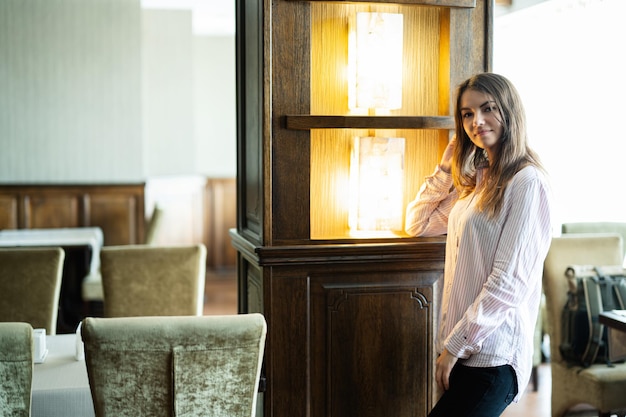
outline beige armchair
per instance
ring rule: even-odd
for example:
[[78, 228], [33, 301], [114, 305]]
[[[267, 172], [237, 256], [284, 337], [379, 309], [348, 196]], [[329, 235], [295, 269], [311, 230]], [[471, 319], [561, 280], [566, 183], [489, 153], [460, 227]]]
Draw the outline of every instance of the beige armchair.
[[0, 248], [0, 322], [27, 322], [34, 328], [45, 328], [47, 334], [56, 335], [59, 301], [65, 253], [61, 248], [46, 248], [21, 247], [17, 248]]
[[202, 244], [187, 246], [128, 245], [103, 247], [100, 254], [102, 283], [104, 296], [104, 317], [203, 315], [204, 288], [206, 276], [206, 247]]
[[626, 222], [571, 222], [561, 224], [561, 230], [563, 234], [576, 233], [616, 233], [621, 235], [623, 243], [622, 254], [622, 258], [624, 258], [626, 251]]
[[252, 417], [255, 413], [259, 381], [267, 329], [264, 317], [260, 314], [243, 314], [239, 315], [191, 317], [187, 316], [171, 317], [91, 318], [83, 320], [82, 331], [88, 375], [96, 416], [134, 417], [139, 416], [164, 417], [176, 416], [199, 417]]
[[34, 348], [33, 335], [33, 329], [30, 324], [17, 322], [0, 323], [0, 416], [29, 417], [31, 409], [31, 398], [33, 367], [33, 352]]
[[586, 368], [570, 365], [562, 359], [559, 349], [561, 337], [561, 312], [566, 303], [568, 286], [565, 276], [565, 271], [568, 266], [574, 264], [607, 265], [619, 265], [622, 261], [622, 237], [617, 234], [567, 234], [553, 239], [544, 264], [543, 287], [546, 298], [546, 309], [548, 317], [548, 332], [550, 339], [552, 391], [551, 408], [551, 417], [562, 417], [572, 407], [579, 404], [589, 404], [598, 409], [601, 417], [609, 417], [612, 411], [626, 409], [626, 363], [621, 363], [611, 367], [604, 364], [596, 364]]

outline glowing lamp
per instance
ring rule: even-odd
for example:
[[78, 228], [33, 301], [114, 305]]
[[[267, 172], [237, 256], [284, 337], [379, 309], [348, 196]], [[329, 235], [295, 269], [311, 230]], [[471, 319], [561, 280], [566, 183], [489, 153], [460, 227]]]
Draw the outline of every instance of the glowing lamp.
[[351, 155], [350, 178], [350, 197], [349, 226], [351, 232], [368, 231], [401, 231], [404, 208], [403, 202], [405, 138], [354, 137]]
[[402, 105], [402, 61], [403, 39], [403, 14], [361, 12], [356, 14], [356, 30], [355, 37], [351, 43], [351, 62], [354, 84], [351, 89], [350, 107], [362, 109], [399, 109]]

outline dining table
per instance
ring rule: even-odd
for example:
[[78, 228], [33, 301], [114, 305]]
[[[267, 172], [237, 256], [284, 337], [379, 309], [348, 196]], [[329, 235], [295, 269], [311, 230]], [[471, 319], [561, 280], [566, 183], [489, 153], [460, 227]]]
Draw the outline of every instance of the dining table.
[[609, 360], [616, 362], [626, 360], [626, 310], [620, 309], [622, 310], [610, 310], [599, 313], [599, 322], [608, 327], [608, 350]]
[[48, 352], [43, 362], [34, 364], [32, 390], [31, 417], [88, 417], [95, 416], [84, 355], [84, 349], [78, 333], [72, 334], [47, 335], [45, 339]]
[[83, 298], [82, 291], [83, 282], [90, 277], [96, 277], [100, 275], [100, 250], [104, 243], [103, 230], [99, 227], [70, 227], [66, 228], [26, 229], [8, 229], [0, 230], [0, 247], [61, 247], [65, 253], [65, 258], [63, 267], [56, 333], [71, 333], [85, 316], [95, 316], [100, 315], [100, 311], [93, 311], [89, 309], [90, 304]]
[[615, 329], [619, 331], [626, 332], [626, 310], [608, 310], [610, 311], [605, 311], [599, 314], [599, 322], [611, 328]]

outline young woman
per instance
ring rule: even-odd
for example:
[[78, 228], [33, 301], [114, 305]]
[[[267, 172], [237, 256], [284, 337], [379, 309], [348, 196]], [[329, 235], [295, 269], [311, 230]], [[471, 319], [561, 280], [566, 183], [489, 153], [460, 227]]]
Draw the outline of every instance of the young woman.
[[540, 303], [543, 263], [549, 247], [552, 233], [549, 186], [538, 157], [528, 144], [524, 109], [518, 93], [509, 80], [495, 73], [479, 73], [458, 86], [455, 113], [456, 132], [434, 173], [426, 179], [415, 200], [407, 206], [406, 231], [414, 236], [430, 236], [447, 234], [443, 292], [437, 341], [436, 381], [443, 394], [428, 417], [498, 417], [513, 400], [517, 401], [528, 383], [532, 366], [534, 328]]

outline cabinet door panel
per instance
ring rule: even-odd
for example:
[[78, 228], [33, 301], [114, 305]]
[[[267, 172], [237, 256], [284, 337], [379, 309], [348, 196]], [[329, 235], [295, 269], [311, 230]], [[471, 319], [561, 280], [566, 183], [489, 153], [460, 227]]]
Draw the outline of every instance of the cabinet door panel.
[[433, 360], [432, 340], [433, 326], [432, 282], [407, 279], [406, 274], [387, 275], [384, 282], [367, 279], [367, 274], [361, 274], [357, 279], [323, 280], [312, 279], [311, 292], [312, 361], [311, 366], [312, 384], [312, 416], [337, 416], [354, 415], [375, 417], [385, 415], [422, 417], [429, 411], [432, 390], [429, 384]]

